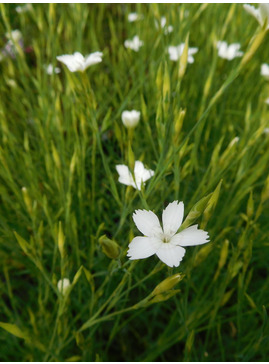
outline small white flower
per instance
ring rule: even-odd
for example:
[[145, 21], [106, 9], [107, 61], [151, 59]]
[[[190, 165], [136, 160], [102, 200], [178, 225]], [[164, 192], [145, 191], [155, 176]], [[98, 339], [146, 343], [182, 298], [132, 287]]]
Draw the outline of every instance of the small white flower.
[[219, 57], [229, 60], [233, 60], [236, 57], [241, 57], [243, 54], [243, 52], [239, 50], [241, 46], [240, 43], [235, 43], [228, 45], [227, 42], [223, 41], [218, 41], [217, 44], [218, 53]]
[[269, 98], [268, 98], [264, 101], [268, 106], [269, 104]]
[[156, 254], [161, 261], [171, 267], [178, 267], [185, 253], [185, 249], [183, 247], [203, 244], [209, 242], [208, 232], [198, 229], [198, 225], [193, 225], [178, 233], [177, 232], [183, 221], [184, 210], [184, 206], [183, 202], [174, 201], [168, 205], [162, 214], [162, 223], [163, 227], [161, 227], [158, 217], [151, 211], [143, 210], [136, 210], [133, 215], [133, 219], [137, 227], [145, 236], [135, 237], [129, 245], [129, 249], [127, 255], [131, 260], [138, 259], [143, 259]]
[[5, 34], [8, 39], [12, 41], [19, 42], [19, 40], [23, 39], [22, 38], [22, 34], [19, 30], [15, 29], [17, 30], [12, 30], [11, 33], [7, 33]]
[[64, 296], [67, 290], [70, 285], [70, 280], [67, 278], [62, 279], [64, 280], [59, 280], [57, 286], [58, 289], [60, 293], [62, 293]]
[[[185, 44], [186, 43], [181, 43], [180, 45], [176, 46], [169, 46], [168, 49], [170, 60], [174, 61], [178, 61], [183, 52]], [[198, 52], [198, 48], [196, 47], [191, 47], [193, 48], [188, 48], [188, 63], [193, 63], [194, 61], [194, 59], [192, 55]]]
[[156, 20], [155, 19], [155, 24], [156, 28], [161, 28], [165, 31], [164, 32], [165, 35], [171, 33], [173, 30], [173, 26], [169, 25], [170, 26], [166, 26], [166, 17], [161, 17], [160, 22], [160, 23]]
[[140, 112], [135, 110], [131, 110], [133, 111], [123, 111], [121, 116], [124, 126], [128, 128], [132, 128], [137, 127], [135, 126], [139, 123], [140, 117]]
[[263, 131], [263, 135], [264, 134], [268, 135], [269, 133], [269, 128], [265, 128]]
[[129, 13], [128, 16], [128, 20], [129, 22], [133, 22], [143, 19], [143, 15], [141, 14], [137, 14], [139, 13], [131, 12], [133, 13]]
[[149, 179], [154, 175], [154, 171], [146, 169], [141, 161], [135, 161], [134, 172], [135, 181], [133, 177], [133, 176], [128, 167], [129, 166], [123, 165], [116, 165], [116, 169], [119, 175], [119, 177], [118, 181], [123, 184], [134, 187], [136, 189], [141, 190], [141, 185]]
[[267, 80], [269, 80], [269, 65], [265, 63], [261, 65], [261, 75]]
[[261, 26], [263, 26], [266, 20], [267, 22], [267, 29], [269, 29], [269, 4], [267, 3], [261, 3], [258, 8], [255, 8], [255, 7], [248, 4], [245, 4], [243, 5], [245, 10], [253, 16], [254, 16]]
[[98, 63], [102, 62], [102, 58], [103, 54], [102, 52], [95, 52], [88, 55], [84, 57], [81, 53], [77, 52], [76, 52], [72, 55], [66, 55], [56, 56], [57, 60], [65, 64], [71, 72], [78, 72], [76, 71], [84, 72], [88, 67]]
[[124, 45], [127, 48], [129, 48], [137, 52], [138, 52], [141, 46], [143, 46], [144, 42], [140, 40], [138, 36], [136, 34], [133, 39], [129, 40], [125, 40]]
[[59, 74], [61, 71], [59, 67], [54, 67], [52, 66], [54, 65], [50, 64], [46, 67], [46, 71], [48, 75], [57, 74]]
[[28, 3], [28, 4], [23, 5], [25, 6], [17, 6], [15, 9], [17, 13], [24, 13], [32, 10], [32, 4]]

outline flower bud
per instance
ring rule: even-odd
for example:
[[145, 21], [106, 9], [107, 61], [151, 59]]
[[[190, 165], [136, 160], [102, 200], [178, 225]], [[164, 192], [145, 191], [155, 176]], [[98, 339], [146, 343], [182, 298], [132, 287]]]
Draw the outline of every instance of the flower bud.
[[170, 290], [179, 282], [183, 279], [184, 275], [177, 273], [167, 278], [157, 285], [154, 290], [153, 289], [152, 295], [157, 295]]
[[60, 293], [63, 293], [61, 294], [65, 295], [67, 290], [70, 285], [70, 280], [68, 278], [64, 278], [64, 279], [58, 281], [57, 287]]
[[123, 111], [122, 114], [122, 121], [125, 127], [128, 128], [132, 128], [137, 127], [135, 126], [139, 123], [140, 117], [140, 112], [135, 110], [131, 110], [133, 111]]
[[102, 248], [103, 253], [108, 257], [112, 259], [115, 259], [119, 257], [120, 253], [120, 248], [118, 244], [114, 241], [106, 237], [106, 235], [104, 235], [99, 238], [99, 242]]

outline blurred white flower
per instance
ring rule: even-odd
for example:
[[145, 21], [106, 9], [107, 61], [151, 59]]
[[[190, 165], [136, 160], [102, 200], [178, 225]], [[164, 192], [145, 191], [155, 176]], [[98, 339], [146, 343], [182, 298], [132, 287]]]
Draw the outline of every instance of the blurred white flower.
[[127, 255], [131, 260], [138, 259], [143, 259], [156, 254], [161, 261], [171, 267], [178, 267], [185, 253], [185, 249], [183, 247], [203, 244], [209, 242], [208, 232], [198, 229], [198, 225], [193, 225], [178, 233], [177, 232], [183, 221], [184, 210], [184, 206], [183, 202], [174, 201], [168, 205], [162, 214], [162, 228], [158, 218], [152, 211], [142, 210], [136, 210], [133, 215], [133, 219], [137, 227], [145, 236], [135, 237], [129, 245], [129, 249]]
[[241, 57], [243, 54], [243, 52], [239, 50], [241, 46], [240, 43], [235, 43], [228, 45], [227, 42], [223, 41], [218, 41], [217, 44], [218, 53], [219, 57], [229, 60], [233, 60], [236, 57]]
[[156, 19], [155, 22], [156, 29], [157, 28], [162, 28], [164, 30], [164, 34], [168, 34], [172, 32], [173, 30], [173, 26], [169, 25], [170, 26], [166, 26], [166, 17], [161, 17], [160, 21], [159, 23]]
[[24, 13], [32, 10], [32, 4], [28, 3], [28, 4], [23, 5], [25, 6], [17, 6], [15, 9], [17, 13]]
[[59, 67], [54, 67], [52, 66], [54, 65], [50, 64], [46, 67], [46, 71], [48, 75], [57, 74], [59, 74], [61, 71]]
[[64, 296], [67, 290], [70, 285], [70, 280], [67, 278], [62, 279], [64, 280], [59, 280], [57, 286], [58, 289], [60, 293], [62, 293]]
[[139, 123], [140, 117], [140, 112], [135, 110], [131, 110], [133, 111], [123, 111], [121, 116], [124, 126], [128, 128], [132, 128], [137, 127], [135, 126]]
[[133, 39], [129, 40], [125, 40], [124, 45], [127, 48], [129, 48], [137, 52], [138, 52], [141, 46], [143, 46], [144, 42], [140, 40], [138, 36], [136, 34]]
[[84, 72], [88, 67], [98, 63], [102, 62], [102, 58], [103, 54], [102, 52], [95, 52], [88, 55], [84, 57], [81, 53], [77, 52], [76, 52], [72, 55], [66, 55], [56, 56], [57, 60], [65, 64], [71, 72], [78, 72], [76, 71]]
[[269, 4], [267, 3], [261, 3], [258, 8], [255, 8], [254, 6], [247, 4], [245, 4], [243, 5], [245, 10], [253, 16], [254, 16], [261, 26], [263, 26], [266, 20], [267, 22], [267, 29], [269, 29]]
[[146, 169], [141, 161], [135, 161], [134, 171], [134, 175], [135, 179], [134, 179], [132, 174], [129, 169], [128, 166], [124, 165], [116, 165], [116, 169], [119, 175], [119, 177], [118, 181], [123, 184], [134, 187], [136, 189], [141, 190], [141, 185], [149, 179], [154, 175], [154, 171]]
[[269, 65], [265, 63], [261, 65], [261, 75], [267, 80], [269, 80]]
[[[176, 46], [169, 46], [168, 49], [169, 56], [170, 60], [174, 61], [178, 61], [183, 52], [185, 44], [186, 43], [181, 43], [180, 45]], [[188, 48], [188, 63], [193, 63], [194, 61], [194, 59], [192, 55], [198, 52], [198, 48], [196, 47], [192, 47], [194, 48]]]
[[15, 29], [17, 30], [12, 30], [9, 34], [8, 31], [5, 35], [8, 40], [12, 42], [16, 42], [16, 43], [20, 41], [22, 38], [22, 34], [19, 30]]
[[264, 102], [269, 105], [269, 98], [267, 98]]
[[263, 134], [267, 134], [265, 135], [269, 134], [269, 128], [265, 128], [263, 131]]
[[141, 14], [135, 13], [137, 12], [131, 12], [133, 13], [129, 13], [128, 16], [128, 20], [129, 22], [133, 22], [143, 19], [143, 15]]

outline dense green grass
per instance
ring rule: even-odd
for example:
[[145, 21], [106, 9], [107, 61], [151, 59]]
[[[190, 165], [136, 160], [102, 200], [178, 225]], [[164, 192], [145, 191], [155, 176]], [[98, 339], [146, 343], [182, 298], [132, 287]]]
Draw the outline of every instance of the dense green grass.
[[[265, 361], [269, 358], [267, 312], [269, 305], [268, 251], [269, 138], [264, 129], [269, 127], [268, 106], [263, 102], [269, 95], [268, 83], [260, 76], [260, 64], [269, 62], [268, 36], [240, 4], [98, 5], [38, 4], [30, 11], [18, 15], [14, 5], [1, 5], [0, 48], [5, 46], [7, 32], [19, 28], [24, 38], [24, 50], [17, 46], [16, 58], [6, 57], [0, 62], [0, 275], [0, 360], [5, 361]], [[188, 248], [180, 267], [172, 269], [160, 262], [156, 256], [137, 261], [129, 261], [125, 254], [132, 237], [139, 235], [132, 219], [134, 209], [149, 208], [160, 216], [164, 207], [173, 200], [185, 201], [185, 215], [202, 199], [195, 209], [196, 224], [209, 232], [211, 242], [202, 246]], [[141, 121], [134, 130], [131, 148], [135, 159], [142, 161], [156, 173], [141, 192], [119, 183], [115, 165], [131, 163], [127, 131], [121, 121], [122, 110], [141, 110]], [[85, 55], [95, 51], [104, 52], [103, 62], [86, 69], [86, 73], [71, 73], [55, 56], [76, 51]], [[170, 62], [166, 47], [184, 42], [189, 32], [189, 47], [200, 47], [193, 64], [189, 64], [179, 78], [179, 62]], [[149, 305], [144, 300], [162, 280], [178, 272], [184, 274], [183, 279], [166, 296], [157, 296], [156, 302]], [[219, 58], [215, 45], [216, 40], [225, 40], [229, 43], [239, 42], [246, 56], [229, 61]], [[121, 256], [111, 260], [103, 252], [98, 239], [105, 234], [121, 247]], [[137, 34], [145, 43], [137, 53], [124, 47], [124, 41]], [[154, 20], [164, 15], [175, 30], [166, 35], [155, 27]], [[57, 282], [65, 276], [72, 282], [72, 290], [63, 296], [57, 290]], [[61, 68], [61, 74], [47, 75], [44, 67], [50, 63]], [[144, 15], [141, 21], [129, 23], [127, 17], [132, 10]]]

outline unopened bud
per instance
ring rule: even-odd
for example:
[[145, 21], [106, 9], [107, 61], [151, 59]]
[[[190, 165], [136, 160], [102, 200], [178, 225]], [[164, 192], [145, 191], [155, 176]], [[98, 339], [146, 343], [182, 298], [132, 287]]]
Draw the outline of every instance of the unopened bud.
[[177, 294], [181, 290], [172, 290], [164, 292], [163, 292], [160, 294], [158, 294], [152, 298], [149, 302], [150, 304], [155, 303], [162, 302], [167, 300]]
[[60, 293], [63, 293], [61, 294], [65, 295], [70, 285], [70, 280], [68, 278], [64, 278], [64, 279], [58, 281], [57, 287]]
[[31, 216], [32, 210], [32, 203], [31, 199], [29, 195], [26, 187], [22, 187], [22, 190], [24, 202], [26, 206], [28, 212]]
[[184, 275], [183, 275], [179, 273], [176, 274], [171, 276], [167, 278], [160, 283], [156, 286], [152, 293], [152, 295], [157, 295], [170, 290], [179, 282], [183, 279]]
[[118, 244], [114, 241], [106, 237], [108, 236], [104, 235], [99, 238], [99, 242], [102, 248], [103, 253], [108, 257], [112, 259], [115, 259], [119, 257], [120, 253], [120, 248]]

